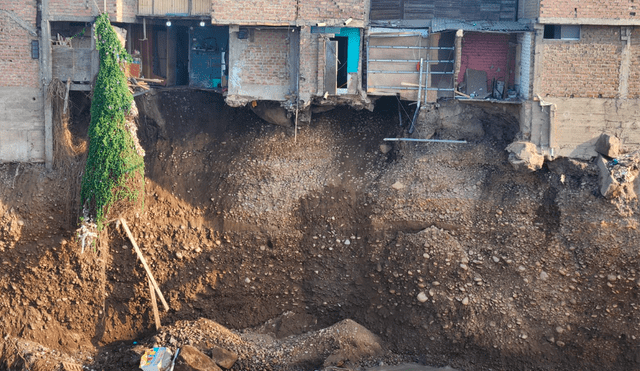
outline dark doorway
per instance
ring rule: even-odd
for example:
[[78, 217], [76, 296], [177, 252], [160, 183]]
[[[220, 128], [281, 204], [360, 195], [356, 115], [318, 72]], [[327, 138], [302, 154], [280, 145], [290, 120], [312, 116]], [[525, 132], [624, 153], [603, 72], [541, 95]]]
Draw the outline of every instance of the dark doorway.
[[348, 48], [348, 37], [340, 36], [330, 39], [338, 42], [337, 55], [338, 53], [337, 74], [337, 88], [340, 89], [340, 88], [345, 89], [347, 88], [348, 78], [347, 62]]
[[189, 28], [184, 26], [177, 26], [176, 31], [176, 85], [189, 85]]

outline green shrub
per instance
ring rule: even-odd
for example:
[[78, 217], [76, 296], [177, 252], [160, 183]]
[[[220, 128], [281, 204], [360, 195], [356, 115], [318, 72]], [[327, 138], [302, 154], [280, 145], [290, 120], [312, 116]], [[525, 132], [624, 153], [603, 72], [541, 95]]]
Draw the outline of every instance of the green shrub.
[[134, 140], [126, 125], [126, 116], [131, 108], [133, 98], [128, 88], [124, 70], [124, 62], [132, 59], [122, 46], [109, 21], [108, 14], [104, 13], [96, 19], [96, 44], [100, 57], [100, 67], [93, 93], [91, 108], [91, 121], [89, 129], [89, 148], [85, 171], [83, 175], [81, 193], [81, 202], [89, 217], [94, 219], [100, 230], [113, 205], [121, 201], [135, 203], [140, 195], [144, 193], [144, 161], [142, 155], [137, 153]]

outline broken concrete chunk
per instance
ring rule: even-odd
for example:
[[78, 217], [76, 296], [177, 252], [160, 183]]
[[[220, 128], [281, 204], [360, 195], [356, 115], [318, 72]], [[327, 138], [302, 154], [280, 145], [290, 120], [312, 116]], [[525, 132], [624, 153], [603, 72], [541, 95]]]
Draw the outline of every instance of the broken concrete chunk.
[[608, 157], [613, 158], [619, 156], [620, 152], [621, 143], [620, 139], [615, 136], [605, 133], [600, 136], [596, 142], [595, 147], [595, 151], [600, 154]]
[[596, 161], [599, 171], [599, 190], [603, 197], [608, 198], [613, 198], [618, 196], [621, 190], [621, 186], [612, 175], [610, 170], [607, 165], [607, 160], [601, 155], [599, 155]]
[[238, 359], [238, 355], [235, 353], [219, 347], [215, 346], [211, 349], [212, 358], [219, 366], [226, 369], [230, 369], [236, 361]]
[[517, 141], [510, 144], [506, 149], [509, 153], [509, 162], [513, 165], [516, 170], [527, 171], [535, 171], [541, 169], [544, 163], [544, 156], [539, 154], [536, 145], [530, 142], [522, 141]]
[[212, 359], [207, 356], [194, 347], [189, 345], [180, 348], [180, 352], [176, 361], [175, 371], [221, 371], [221, 370]]

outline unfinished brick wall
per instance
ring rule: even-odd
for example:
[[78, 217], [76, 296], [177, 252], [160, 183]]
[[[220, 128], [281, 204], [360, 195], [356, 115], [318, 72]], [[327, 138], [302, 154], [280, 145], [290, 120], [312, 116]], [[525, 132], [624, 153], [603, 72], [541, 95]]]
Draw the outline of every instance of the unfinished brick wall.
[[631, 42], [629, 46], [630, 50], [630, 64], [628, 80], [628, 98], [640, 98], [640, 28], [635, 28], [631, 27]]
[[262, 85], [275, 85], [280, 86], [289, 84], [290, 74], [290, 68], [288, 64], [289, 46], [287, 39], [288, 34], [287, 30], [277, 29], [273, 30], [254, 30], [254, 39], [248, 45], [240, 56], [239, 60], [243, 61], [243, 68], [241, 73], [242, 83]]
[[[88, 18], [95, 17], [104, 11], [104, 0], [50, 0], [49, 5], [50, 15], [53, 20], [65, 20], [72, 21], [78, 18]], [[137, 0], [106, 0], [107, 8], [106, 9], [110, 16], [111, 22], [135, 22], [135, 18], [137, 13]]]
[[540, 0], [540, 18], [598, 18], [621, 19], [640, 19], [640, 5], [634, 0]]
[[581, 26], [581, 39], [577, 41], [549, 40], [543, 40], [542, 50], [543, 60], [541, 68], [540, 94], [544, 96], [561, 97], [592, 97], [612, 98], [618, 95], [621, 55], [623, 45], [619, 35], [620, 27], [595, 26]]
[[494, 78], [499, 81], [504, 81], [508, 80], [510, 86], [514, 84], [515, 74], [515, 51], [510, 48], [510, 40], [515, 42], [515, 37], [510, 34], [504, 34], [473, 32], [466, 32], [463, 37], [462, 41], [461, 64], [460, 74], [458, 76], [458, 83], [461, 83], [464, 79], [466, 68], [487, 72], [487, 78], [490, 85]]
[[[5, 12], [0, 12], [0, 86], [5, 87], [19, 86], [23, 87], [40, 88], [39, 77], [39, 59], [32, 59], [31, 54], [31, 41], [39, 39], [29, 34], [27, 30], [21, 26]], [[37, 5], [36, 0], [0, 0], [0, 9], [11, 12], [25, 22], [35, 30], [37, 27], [36, 23]]]
[[212, 20], [214, 24], [242, 24], [246, 25], [255, 24], [269, 25], [273, 24], [277, 25], [292, 24], [296, 21], [297, 7], [297, 0], [247, 0], [242, 2], [241, 6], [237, 0], [212, 0]]
[[299, 0], [300, 5], [299, 15], [299, 19], [305, 21], [316, 22], [337, 21], [342, 22], [350, 18], [363, 21], [365, 20], [365, 1], [361, 0], [325, 0], [321, 1], [315, 0]]

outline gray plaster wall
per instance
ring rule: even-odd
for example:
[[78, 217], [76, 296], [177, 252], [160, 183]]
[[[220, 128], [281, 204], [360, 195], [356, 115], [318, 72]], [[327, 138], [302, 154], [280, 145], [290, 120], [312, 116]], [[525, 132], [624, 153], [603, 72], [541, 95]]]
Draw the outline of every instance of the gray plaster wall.
[[18, 87], [0, 87], [0, 162], [45, 162], [44, 110], [43, 95], [41, 89]]
[[[555, 98], [547, 97], [543, 100], [554, 105], [548, 107], [551, 114], [548, 131], [550, 140], [549, 146], [554, 149], [554, 155], [568, 157], [586, 159], [596, 156], [595, 143], [601, 133], [609, 133], [620, 138], [624, 146], [636, 147], [640, 145], [640, 99], [571, 98]], [[537, 130], [545, 132], [544, 127]], [[542, 124], [543, 120], [537, 121]], [[533, 126], [532, 131], [536, 130]]]

